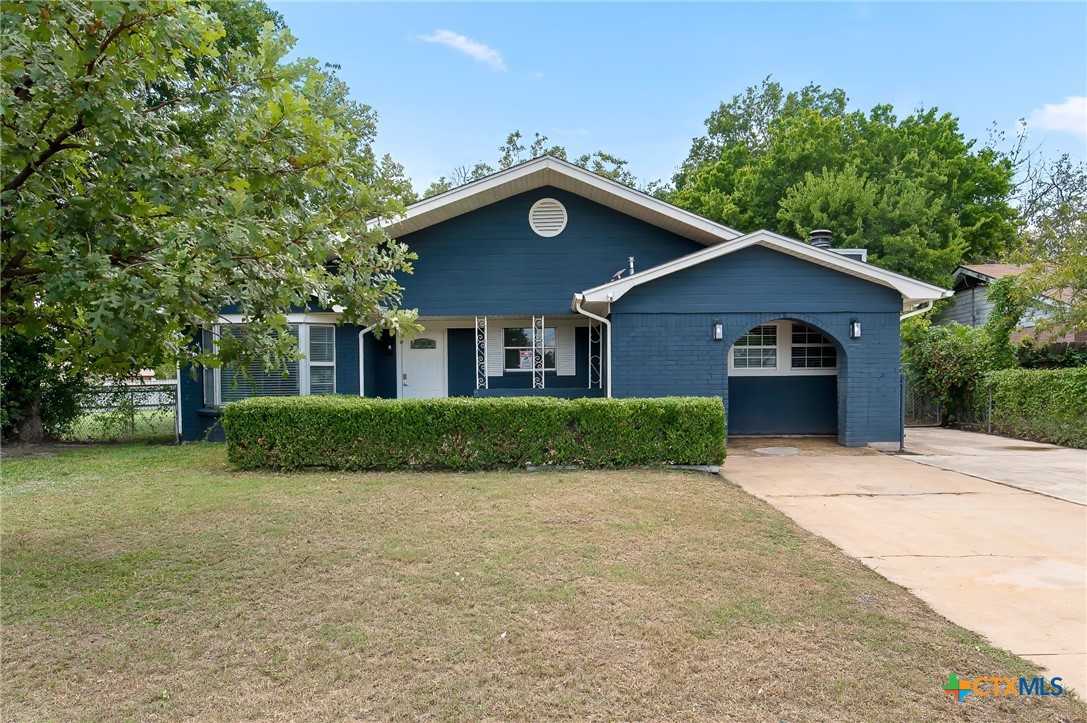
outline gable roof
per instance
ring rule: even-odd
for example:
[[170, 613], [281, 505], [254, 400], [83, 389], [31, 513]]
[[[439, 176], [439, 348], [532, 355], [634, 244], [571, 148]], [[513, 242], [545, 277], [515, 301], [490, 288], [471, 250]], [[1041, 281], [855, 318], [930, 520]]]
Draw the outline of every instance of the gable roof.
[[565, 190], [650, 224], [708, 246], [740, 237], [741, 232], [670, 204], [560, 159], [545, 155], [410, 205], [404, 214], [383, 224], [389, 236], [399, 237], [527, 191], [546, 186], [550, 186]]
[[581, 301], [583, 308], [602, 310], [637, 286], [671, 274], [752, 246], [761, 246], [896, 290], [902, 295], [904, 311], [925, 302], [952, 296], [952, 291], [865, 263], [852, 258], [765, 230], [761, 230], [721, 244], [700, 250], [638, 273], [587, 290], [575, 296], [574, 302]]

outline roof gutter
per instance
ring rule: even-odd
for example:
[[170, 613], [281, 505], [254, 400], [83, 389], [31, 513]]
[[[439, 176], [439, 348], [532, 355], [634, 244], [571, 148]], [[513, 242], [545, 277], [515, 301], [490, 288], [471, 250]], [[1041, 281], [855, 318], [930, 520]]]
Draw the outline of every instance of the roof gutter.
[[900, 321], [904, 320], [917, 315], [923, 314], [929, 311], [933, 308], [934, 300], [925, 301], [920, 307], [900, 316]]
[[605, 371], [606, 375], [606, 398], [612, 398], [612, 375], [611, 371], [612, 365], [611, 325], [609, 320], [604, 317], [594, 314], [586, 310], [582, 309], [581, 304], [584, 299], [584, 295], [579, 293], [574, 295], [574, 308], [576, 312], [591, 319], [595, 320], [603, 324], [606, 330], [604, 342], [605, 344], [606, 367]]

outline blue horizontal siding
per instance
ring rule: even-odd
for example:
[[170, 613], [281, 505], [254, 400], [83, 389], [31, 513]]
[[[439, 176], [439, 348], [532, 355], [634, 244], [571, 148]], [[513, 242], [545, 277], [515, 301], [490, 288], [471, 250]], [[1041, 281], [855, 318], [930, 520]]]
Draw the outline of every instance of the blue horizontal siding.
[[615, 305], [625, 313], [667, 312], [724, 312], [740, 313], [753, 310], [788, 312], [900, 312], [902, 296], [895, 290], [763, 247], [753, 246], [672, 274], [634, 288]]
[[[643, 270], [699, 249], [701, 245], [560, 189], [544, 187], [506, 199], [399, 238], [419, 255], [412, 275], [397, 275], [405, 290], [402, 307], [419, 309], [421, 315], [538, 315], [569, 314], [573, 294], [607, 282], [617, 271], [627, 268], [629, 255], [635, 257], [636, 268]], [[561, 201], [568, 211], [568, 225], [562, 233], [552, 238], [539, 237], [529, 228], [528, 213], [535, 201], [550, 197]]]

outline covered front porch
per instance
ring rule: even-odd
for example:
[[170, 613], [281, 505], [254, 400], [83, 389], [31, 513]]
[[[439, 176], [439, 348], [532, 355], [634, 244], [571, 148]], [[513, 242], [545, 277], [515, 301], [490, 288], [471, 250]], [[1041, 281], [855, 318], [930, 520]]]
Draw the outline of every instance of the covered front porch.
[[360, 388], [363, 396], [390, 398], [430, 398], [452, 396], [517, 396], [540, 395], [570, 397], [605, 396], [606, 372], [603, 352], [606, 332], [602, 323], [576, 314], [565, 315], [446, 317], [420, 317], [424, 331], [411, 336], [397, 337], [386, 334], [377, 337], [368, 329], [359, 332]]

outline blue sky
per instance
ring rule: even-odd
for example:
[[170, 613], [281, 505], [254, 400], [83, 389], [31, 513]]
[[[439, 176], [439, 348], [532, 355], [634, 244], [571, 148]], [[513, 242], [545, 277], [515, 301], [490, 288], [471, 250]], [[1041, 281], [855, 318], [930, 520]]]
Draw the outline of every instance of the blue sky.
[[1048, 157], [1067, 152], [1078, 160], [1087, 160], [1087, 3], [705, 3], [683, 4], [617, 3], [482, 3], [396, 4], [295, 2], [273, 4], [298, 38], [296, 53], [339, 64], [355, 99], [373, 106], [380, 116], [377, 149], [403, 164], [418, 190], [459, 165], [497, 161], [497, 148], [511, 130], [538, 131], [575, 154], [603, 149], [628, 160], [630, 169], [643, 181], [667, 178], [685, 157], [692, 138], [703, 133], [703, 121], [718, 104], [770, 75], [787, 89], [797, 89], [809, 82], [846, 89], [853, 107], [867, 110], [877, 103], [892, 103], [901, 117], [921, 104], [954, 113], [967, 136], [984, 140], [993, 122], [1011, 133], [1019, 118], [1028, 118], [1034, 141]]

